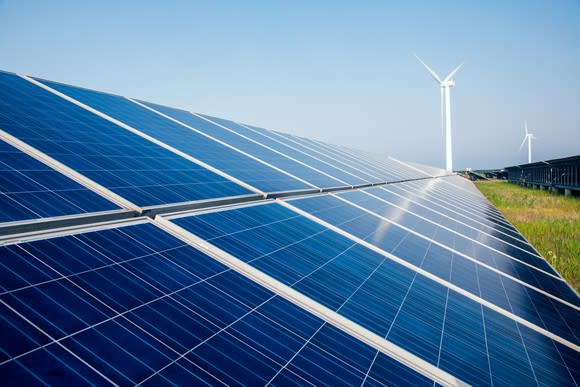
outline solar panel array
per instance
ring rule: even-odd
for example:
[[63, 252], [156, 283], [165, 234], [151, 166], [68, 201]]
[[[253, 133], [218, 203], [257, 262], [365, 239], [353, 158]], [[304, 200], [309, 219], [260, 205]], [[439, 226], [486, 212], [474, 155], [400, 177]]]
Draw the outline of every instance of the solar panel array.
[[580, 381], [580, 298], [521, 234], [467, 180], [434, 168], [157, 104], [0, 71], [0, 214], [1, 316], [0, 375], [5, 385], [55, 384], [60, 385], [308, 384], [357, 385], [578, 385]]

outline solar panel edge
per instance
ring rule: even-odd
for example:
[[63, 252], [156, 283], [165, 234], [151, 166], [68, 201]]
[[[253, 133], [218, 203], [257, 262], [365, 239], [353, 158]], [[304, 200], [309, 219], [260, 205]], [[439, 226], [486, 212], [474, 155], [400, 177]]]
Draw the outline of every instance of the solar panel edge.
[[47, 235], [56, 230], [67, 228], [89, 227], [95, 224], [106, 222], [121, 221], [139, 216], [137, 212], [120, 209], [116, 210], [112, 210], [59, 216], [0, 223], [0, 246], [8, 241], [19, 240], [35, 235]]
[[[130, 126], [108, 115], [58, 91], [33, 78], [26, 76], [20, 76], [24, 79], [40, 87], [45, 90], [66, 100], [71, 103], [80, 107], [104, 119], [165, 149], [216, 174], [247, 189], [252, 192], [259, 194], [265, 194], [264, 192], [206, 163], [163, 142], [151, 136], [144, 133], [138, 129]], [[134, 103], [137, 103], [131, 99], [126, 97], [121, 98], [125, 98]]]
[[[335, 187], [351, 186], [346, 182], [341, 180], [337, 177], [333, 176], [322, 171], [313, 166], [301, 161], [294, 158], [280, 151], [274, 149], [262, 143], [257, 140], [252, 139], [239, 133], [233, 129], [225, 126], [201, 114], [190, 112], [194, 115], [209, 122], [233, 133], [241, 137], [258, 144], [263, 147], [279, 154], [304, 166], [324, 175], [333, 179], [337, 180], [344, 184], [341, 186], [337, 186]], [[330, 188], [336, 188], [334, 187], [327, 187]]]
[[[239, 149], [233, 145], [220, 140], [177, 119], [176, 119], [134, 99], [128, 98], [131, 101], [142, 107], [147, 109], [165, 118], [191, 130], [195, 131], [200, 134], [235, 151], [238, 152], [275, 170], [282, 173], [295, 180], [297, 180], [313, 188], [319, 189], [322, 187], [318, 187], [311, 183], [307, 181], [265, 161], [256, 156], [250, 154], [244, 151]], [[192, 114], [196, 113], [189, 113]]]
[[421, 374], [438, 383], [446, 385], [468, 385], [461, 380], [391, 342], [377, 335], [297, 291], [291, 288], [259, 270], [254, 268], [241, 260], [186, 230], [162, 216], [157, 216], [155, 224], [163, 230], [178, 238], [254, 282], [260, 285], [344, 332]]
[[117, 194], [57, 160], [14, 136], [0, 128], [0, 138], [7, 143], [44, 164], [57, 171], [95, 193], [102, 197], [127, 210], [141, 211], [140, 207]]
[[[400, 258], [394, 254], [390, 253], [327, 222], [285, 201], [278, 201], [277, 203], [317, 223], [344, 236], [361, 245], [374, 251], [427, 278], [490, 309], [541, 334], [570, 348], [580, 352], [580, 347], [566, 339], [561, 337], [502, 308], [467, 291], [462, 288], [436, 276], [419, 267]], [[578, 309], [575, 305], [573, 308]]]
[[[493, 238], [515, 247], [522, 248], [512, 243], [507, 240], [502, 239], [482, 229], [475, 226], [470, 225], [456, 218], [451, 217], [451, 216], [420, 202], [408, 197], [405, 197], [397, 192], [384, 189], [389, 193], [406, 200], [429, 211], [458, 223], [465, 227], [484, 233], [489, 236]], [[507, 234], [503, 234], [509, 237], [515, 239]], [[485, 227], [483, 224], [478, 222], [480, 224]]]
[[[417, 214], [395, 205], [382, 198], [376, 196], [371, 193], [362, 190], [360, 191], [390, 205], [397, 207], [406, 212], [425, 220], [430, 223], [442, 228], [456, 235], [459, 235], [479, 245], [484, 246], [508, 258], [521, 263], [533, 269], [560, 280], [564, 280], [560, 277], [557, 277], [535, 266], [523, 261], [504, 252], [498, 250], [477, 240], [459, 233], [442, 225], [438, 225], [434, 222]], [[374, 212], [344, 198], [337, 196], [341, 199], [365, 211], [391, 223], [395, 224], [405, 229], [406, 227], [381, 215]], [[483, 264], [481, 262], [470, 256], [454, 249], [453, 252], [463, 256], [479, 264]], [[412, 230], [409, 231], [416, 234], [433, 242], [438, 243], [430, 238]], [[545, 261], [545, 259], [537, 254], [536, 258], [541, 259]], [[446, 247], [451, 249], [453, 248], [448, 246]], [[441, 244], [443, 246], [447, 245]]]
[[153, 224], [154, 220], [145, 216], [134, 216], [136, 217], [113, 219], [108, 219], [90, 223], [59, 227], [43, 230], [36, 232], [27, 232], [20, 234], [7, 235], [6, 238], [0, 239], [0, 247], [49, 239], [57, 238], [63, 236], [68, 236], [104, 230], [128, 227], [133, 225], [149, 223]]

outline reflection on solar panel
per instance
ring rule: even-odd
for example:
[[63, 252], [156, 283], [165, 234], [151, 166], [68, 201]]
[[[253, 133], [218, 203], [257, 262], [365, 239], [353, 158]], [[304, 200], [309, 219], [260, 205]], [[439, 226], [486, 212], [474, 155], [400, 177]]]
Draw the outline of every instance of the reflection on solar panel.
[[507, 220], [468, 181], [435, 168], [137, 100], [8, 73], [0, 72], [0, 307], [1, 311], [0, 374], [5, 385], [102, 385], [281, 384], [382, 385], [580, 385], [580, 298]]

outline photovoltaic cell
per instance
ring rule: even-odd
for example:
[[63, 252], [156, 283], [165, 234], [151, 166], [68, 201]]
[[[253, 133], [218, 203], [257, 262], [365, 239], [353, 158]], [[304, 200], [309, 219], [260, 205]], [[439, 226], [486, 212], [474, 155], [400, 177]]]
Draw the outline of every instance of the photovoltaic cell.
[[[243, 137], [232, 131], [228, 130], [186, 111], [141, 101], [144, 104], [185, 124], [195, 128], [210, 136], [235, 147], [274, 166], [292, 174], [320, 188], [328, 188], [349, 185], [330, 176], [325, 175], [313, 169], [308, 166], [297, 162], [284, 155], [269, 149], [262, 145]], [[231, 121], [214, 119], [220, 124], [227, 127], [233, 126]]]
[[[538, 379], [556, 384], [574, 383], [569, 371], [570, 365], [574, 360], [564, 356], [553, 341], [508, 319], [472, 300], [456, 293], [352, 241], [277, 204], [266, 204], [171, 219], [174, 223], [194, 233], [207, 228], [204, 239], [379, 335], [471, 384], [495, 384], [510, 383], [512, 367], [522, 373], [522, 379], [535, 383]], [[502, 366], [502, 353], [508, 351], [517, 354]]]
[[47, 85], [116, 119], [181, 151], [265, 192], [272, 192], [313, 188], [268, 166], [258, 162], [194, 131], [146, 109], [123, 97], [48, 81], [41, 81]]
[[250, 128], [275, 139], [297, 150], [317, 159], [321, 160], [326, 163], [342, 170], [351, 176], [349, 181], [355, 181], [352, 179], [357, 179], [357, 184], [363, 184], [381, 181], [380, 177], [371, 175], [359, 170], [321, 153], [313, 150], [293, 140], [293, 136], [283, 134], [278, 132], [252, 126]]
[[423, 193], [427, 192], [428, 199], [467, 216], [500, 228], [505, 232], [515, 237], [525, 241], [519, 232], [500, 214], [488, 203], [482, 198], [477, 198], [473, 195], [458, 194], [458, 190], [448, 191], [444, 181], [430, 180], [428, 181], [416, 181], [405, 183], [392, 187], [395, 189], [401, 189], [405, 192], [412, 189], [419, 190]]
[[428, 193], [431, 189], [412, 187], [402, 183], [400, 186], [396, 186], [387, 187], [388, 190], [404, 196], [417, 197], [419, 201], [423, 197], [424, 203], [429, 206], [445, 212], [450, 216], [456, 217], [461, 220], [465, 220], [476, 228], [480, 224], [484, 225], [495, 232], [503, 236], [507, 236], [509, 241], [515, 239], [519, 241], [523, 244], [527, 244], [524, 238], [512, 227], [500, 221], [494, 217], [485, 214], [483, 210], [477, 208], [473, 208], [468, 210], [462, 209], [454, 205], [452, 201], [442, 201]]
[[[412, 380], [421, 385], [433, 385], [427, 379], [305, 311], [284, 300], [148, 223], [134, 225], [0, 247], [0, 261], [3, 265], [0, 324], [3, 334], [0, 352], [0, 374], [5, 382], [20, 384], [102, 384], [106, 383], [159, 385], [172, 383], [182, 385], [205, 383], [248, 384], [284, 383], [347, 384], [380, 384], [384, 375], [397, 375], [399, 381]], [[372, 368], [375, 359], [381, 359], [380, 368]]]
[[[475, 243], [472, 238], [459, 233], [455, 233], [439, 226], [437, 223], [428, 221], [407, 211], [403, 208], [399, 208], [366, 193], [380, 191], [380, 189], [368, 191], [350, 191], [336, 195], [364, 208], [378, 215], [384, 217], [437, 241], [454, 240], [454, 249], [478, 259], [480, 257], [497, 262], [498, 267], [509, 267], [511, 263], [517, 260], [550, 274], [557, 276], [556, 272], [543, 258], [518, 249], [512, 248], [508, 245], [490, 242], [486, 240], [483, 242]], [[476, 236], [485, 240], [485, 236]], [[503, 262], [509, 260], [508, 264]]]
[[14, 147], [0, 140], [0, 199], [1, 205], [0, 222], [7, 222], [70, 215], [119, 209], [119, 207], [79, 184]]
[[246, 189], [216, 174], [166, 150], [55, 95], [13, 74], [0, 72], [0, 128], [59, 161], [137, 205], [144, 206], [239, 195], [252, 193]]
[[[288, 201], [293, 205], [368, 242], [461, 288], [575, 343], [579, 340], [575, 328], [580, 322], [580, 315], [578, 311], [541, 293], [512, 280], [450, 251], [352, 206], [333, 197], [327, 195], [310, 198]], [[561, 281], [554, 279], [554, 284], [539, 282], [531, 271], [518, 273], [524, 282], [546, 288], [562, 298], [578, 306], [578, 299], [568, 287]], [[453, 247], [453, 240], [448, 244]]]
[[429, 201], [418, 191], [405, 195], [395, 189], [391, 186], [384, 186], [378, 191], [372, 193], [394, 203], [405, 203], [405, 207], [414, 212], [433, 219], [439, 217], [441, 224], [459, 231], [472, 235], [474, 230], [490, 235], [507, 244], [512, 245], [529, 252], [533, 254], [537, 254], [532, 246], [518, 238], [516, 238], [505, 233], [497, 226], [491, 226], [477, 221]]
[[316, 158], [287, 144], [276, 138], [275, 134], [270, 131], [263, 129], [252, 128], [251, 126], [246, 126], [227, 120], [207, 115], [202, 115], [203, 117], [227, 127], [235, 132], [252, 139], [267, 146], [317, 169], [343, 182], [353, 185], [363, 184], [367, 183], [365, 180], [348, 173], [338, 167], [324, 161]]

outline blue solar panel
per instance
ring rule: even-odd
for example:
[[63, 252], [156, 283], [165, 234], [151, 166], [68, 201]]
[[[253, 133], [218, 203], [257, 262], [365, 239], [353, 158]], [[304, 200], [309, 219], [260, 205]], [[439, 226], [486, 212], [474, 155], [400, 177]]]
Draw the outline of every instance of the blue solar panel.
[[295, 306], [148, 223], [84, 233], [2, 247], [0, 253], [3, 272], [0, 321], [3, 334], [0, 350], [0, 373], [3, 381], [18, 384], [103, 384], [108, 381], [117, 384], [196, 384], [201, 383], [256, 384], [296, 382], [321, 384], [361, 384], [365, 379], [372, 383], [380, 383], [383, 373], [426, 385], [433, 385], [426, 378]]
[[[384, 186], [379, 190], [373, 190], [372, 194], [384, 199], [399, 206], [403, 206], [410, 211], [434, 221], [436, 221], [440, 224], [479, 241], [484, 241], [492, 247], [498, 246], [504, 246], [509, 249], [513, 246], [533, 254], [537, 254], [533, 247], [519, 239], [510, 236], [504, 233], [496, 227], [494, 227], [479, 223], [439, 206], [433, 204], [417, 195], [410, 195], [406, 197], [396, 193], [390, 186]], [[487, 238], [492, 235], [495, 239]]]
[[379, 176], [375, 176], [367, 173], [319, 152], [317, 152], [297, 142], [293, 141], [293, 136], [287, 135], [281, 133], [260, 128], [254, 126], [250, 126], [251, 129], [255, 130], [264, 135], [272, 138], [280, 142], [297, 150], [317, 159], [321, 160], [325, 163], [340, 169], [352, 176], [350, 180], [358, 178], [361, 182], [357, 184], [369, 183], [379, 181], [385, 181]]
[[[274, 134], [264, 129], [259, 129], [243, 126], [232, 121], [206, 115], [204, 117], [229, 128], [240, 134], [256, 141], [304, 163], [351, 185], [356, 185], [368, 183], [367, 181], [348, 173], [331, 163], [325, 162], [297, 149], [278, 140]], [[376, 178], [374, 182], [380, 182]]]
[[[478, 259], [483, 256], [486, 262], [496, 262], [496, 267], [509, 267], [514, 258], [529, 265], [556, 276], [556, 272], [543, 258], [518, 249], [512, 248], [508, 245], [490, 242], [482, 235], [477, 235], [475, 240], [484, 238], [484, 242], [476, 243], [469, 236], [465, 236], [461, 233], [457, 234], [443, 228], [434, 222], [430, 222], [402, 209], [396, 207], [372, 196], [366, 194], [366, 191], [351, 191], [338, 194], [338, 196], [358, 205], [380, 216], [385, 217], [437, 241], [453, 241], [453, 247], [457, 250]], [[382, 190], [378, 189], [370, 189], [371, 193]], [[509, 263], [504, 262], [511, 259]]]
[[0, 222], [7, 222], [70, 215], [119, 209], [119, 207], [37, 160], [4, 142], [0, 140], [0, 199], [1, 205]]
[[416, 181], [402, 184], [399, 186], [393, 186], [394, 189], [402, 189], [404, 193], [409, 189], [417, 189], [421, 192], [428, 191], [427, 195], [430, 200], [465, 215], [499, 228], [503, 231], [515, 237], [525, 241], [521, 234], [510, 224], [509, 224], [501, 214], [481, 197], [475, 197], [475, 195], [463, 194], [457, 194], [459, 190], [448, 190], [449, 186], [444, 183], [445, 179], [440, 180]]
[[490, 228], [506, 234], [510, 237], [525, 242], [524, 238], [515, 230], [504, 223], [500, 222], [496, 219], [487, 215], [480, 210], [472, 207], [471, 209], [460, 208], [454, 201], [448, 198], [444, 200], [437, 196], [434, 196], [432, 192], [435, 188], [437, 181], [433, 180], [429, 180], [424, 186], [417, 186], [421, 182], [394, 184], [384, 188], [392, 192], [419, 200], [423, 203], [446, 213], [451, 214], [459, 215], [461, 220], [472, 225], [485, 224]]
[[33, 84], [12, 74], [0, 72], [0, 128], [97, 182], [134, 203], [143, 206], [231, 196], [251, 193], [250, 191], [164, 149], [61, 98], [48, 92]]
[[[308, 212], [398, 257], [458, 286], [463, 289], [563, 337], [578, 343], [578, 335], [574, 330], [574, 326], [580, 323], [580, 313], [564, 304], [469, 260], [446, 249], [401, 229], [335, 198], [328, 196], [321, 196], [302, 200], [291, 200], [291, 204]], [[575, 305], [579, 304], [578, 298], [564, 282], [554, 279], [553, 283], [546, 281], [539, 282], [533, 269], [521, 270], [517, 275], [525, 282], [547, 291]]]
[[[510, 366], [522, 370], [531, 381], [541, 380], [556, 384], [574, 383], [569, 371], [571, 359], [565, 357], [553, 341], [508, 319], [506, 331], [494, 322], [507, 319], [497, 313], [401, 266], [394, 262], [343, 237], [276, 204], [267, 204], [185, 217], [174, 218], [173, 222], [195, 233], [208, 227], [205, 239], [306, 295], [435, 365], [452, 373], [468, 383], [481, 384], [500, 383], [509, 382]], [[550, 368], [546, 369], [543, 360], [517, 356], [510, 360], [510, 364], [502, 366], [501, 349], [515, 353], [533, 353], [549, 358]], [[487, 349], [498, 347], [498, 351], [492, 352]]]
[[134, 103], [123, 97], [118, 96], [47, 81], [41, 81], [49, 86], [98, 110], [197, 159], [265, 192], [272, 192], [313, 188], [268, 166], [258, 162], [194, 131], [165, 118]]
[[[334, 178], [323, 174], [313, 169], [306, 165], [296, 162], [283, 154], [277, 153], [267, 148], [262, 145], [242, 137], [234, 132], [225, 129], [186, 111], [141, 101], [144, 104], [160, 112], [215, 138], [270, 164], [321, 188], [344, 186], [349, 184], [340, 181]], [[219, 120], [220, 125], [229, 122], [225, 120]]]
[[385, 180], [392, 181], [401, 180], [401, 176], [397, 173], [396, 168], [385, 168], [385, 166], [377, 163], [369, 163], [362, 154], [354, 155], [344, 150], [340, 150], [329, 145], [323, 142], [297, 136], [292, 136], [291, 139], [303, 145], [308, 148], [334, 159], [338, 160], [344, 164], [349, 165], [359, 171], [362, 171], [372, 176], [380, 176], [384, 182]]
[[[0, 235], [0, 310], [0, 377], [4, 384], [99, 385], [204, 385], [437, 385], [413, 355], [460, 380], [475, 385], [579, 385], [580, 298], [498, 210], [471, 183], [457, 176], [430, 177], [447, 173], [437, 168], [399, 161], [383, 156], [154, 104], [47, 81], [47, 85], [122, 122], [119, 126], [18, 76], [0, 71], [0, 129], [137, 205], [149, 207], [139, 219], [94, 224], [97, 220], [112, 220], [129, 213], [0, 139], [0, 222], [4, 233], [27, 232], [38, 218], [52, 218], [30, 236]], [[414, 361], [421, 374], [378, 350], [381, 340], [373, 335], [360, 342], [365, 329], [407, 351], [405, 363]], [[219, 261], [196, 249], [199, 239], [191, 238], [191, 245], [163, 231], [180, 226], [204, 240], [202, 250], [210, 249]], [[234, 256], [267, 276], [246, 277], [219, 262], [237, 267]], [[259, 191], [298, 197], [240, 205], [239, 201], [260, 199]], [[344, 191], [327, 195], [313, 194], [312, 188], [344, 187]], [[347, 186], [386, 181], [391, 184], [356, 191]], [[194, 208], [196, 212], [166, 215], [172, 211]], [[124, 128], [124, 123], [143, 133], [143, 137]], [[207, 244], [219, 247], [232, 256], [222, 254]], [[70, 231], [55, 228], [75, 224]]]

